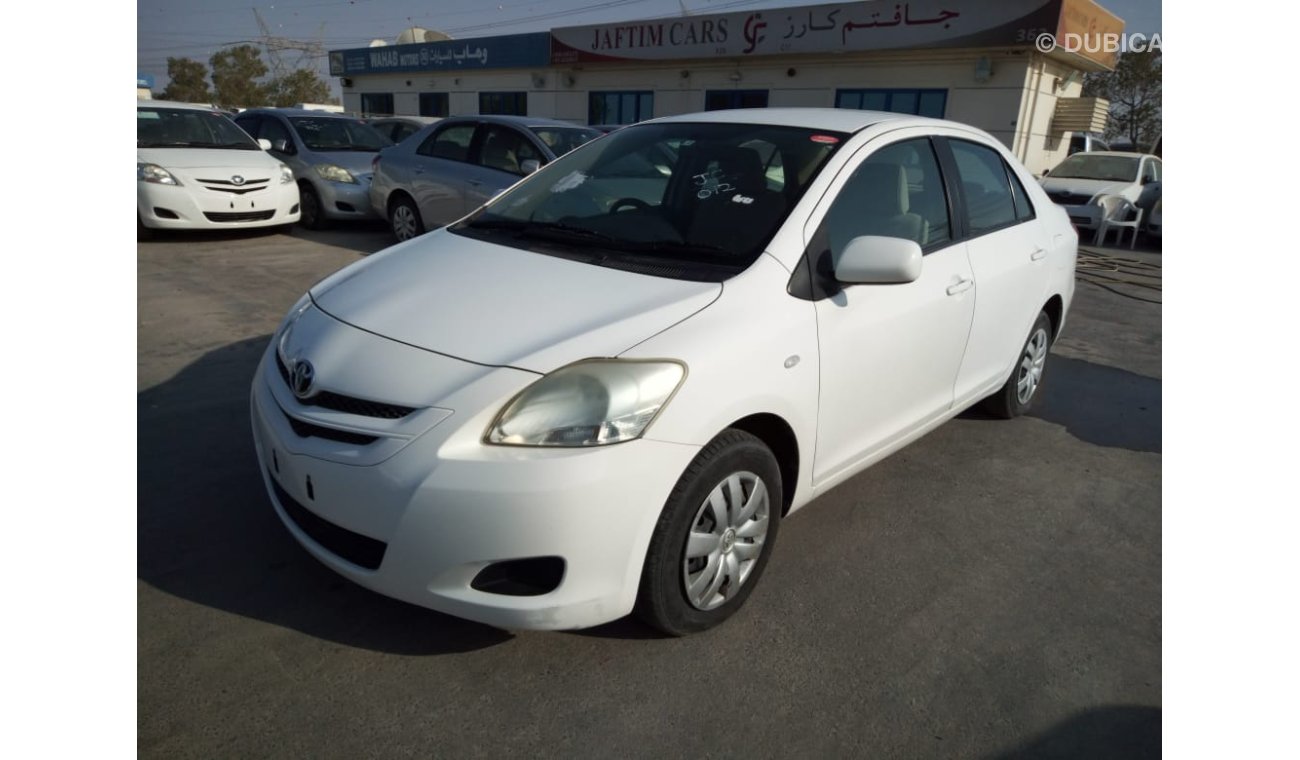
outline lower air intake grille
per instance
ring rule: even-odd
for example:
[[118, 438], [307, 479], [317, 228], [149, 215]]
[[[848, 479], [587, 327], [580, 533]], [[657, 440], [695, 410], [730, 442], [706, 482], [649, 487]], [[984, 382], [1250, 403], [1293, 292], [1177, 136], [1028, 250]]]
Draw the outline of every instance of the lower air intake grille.
[[319, 545], [342, 559], [369, 570], [377, 570], [381, 564], [386, 551], [385, 543], [351, 531], [326, 520], [307, 509], [291, 497], [272, 476], [271, 481], [276, 498], [293, 523]]
[[270, 210], [253, 212], [205, 212], [204, 215], [209, 221], [216, 222], [234, 222], [259, 221], [271, 219], [275, 213], [275, 209]]

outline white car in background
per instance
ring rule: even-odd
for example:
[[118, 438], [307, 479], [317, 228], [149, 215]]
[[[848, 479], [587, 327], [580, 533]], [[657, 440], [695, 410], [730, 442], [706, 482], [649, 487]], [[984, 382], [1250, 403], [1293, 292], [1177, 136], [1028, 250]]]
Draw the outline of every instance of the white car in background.
[[257, 143], [224, 114], [206, 106], [160, 101], [144, 101], [137, 103], [137, 230], [139, 237], [148, 237], [153, 229], [228, 229], [287, 226], [299, 220], [299, 193], [290, 168], [265, 152], [270, 146]]
[[1052, 201], [1064, 207], [1072, 223], [1079, 229], [1095, 232], [1101, 219], [1102, 211], [1096, 200], [1103, 195], [1117, 195], [1125, 198], [1136, 206], [1143, 195], [1144, 187], [1162, 180], [1162, 161], [1158, 156], [1131, 152], [1099, 151], [1071, 155], [1041, 179], [1041, 186]]
[[274, 509], [293, 537], [321, 562], [362, 586], [405, 601], [504, 628], [562, 629], [594, 626], [636, 611], [650, 624], [677, 635], [710, 628], [736, 611], [757, 585], [785, 516], [978, 402], [1001, 418], [1024, 414], [1038, 394], [1050, 345], [1061, 330], [1073, 296], [1077, 238], [1065, 214], [998, 140], [969, 126], [897, 114], [837, 109], [772, 108], [676, 116], [629, 126], [555, 159], [456, 223], [371, 255], [310, 288], [276, 331], [253, 379], [250, 409], [257, 456]]

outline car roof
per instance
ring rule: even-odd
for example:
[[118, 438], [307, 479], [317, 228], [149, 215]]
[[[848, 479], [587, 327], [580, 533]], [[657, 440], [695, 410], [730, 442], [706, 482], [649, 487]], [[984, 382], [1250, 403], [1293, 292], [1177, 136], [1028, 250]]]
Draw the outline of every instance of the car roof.
[[548, 126], [585, 129], [589, 129], [588, 126], [566, 121], [541, 117], [510, 115], [460, 115], [446, 118], [442, 122], [469, 121], [477, 121], [488, 123], [508, 124], [520, 127], [541, 127]]
[[253, 114], [279, 114], [288, 117], [303, 116], [357, 120], [356, 116], [327, 111], [309, 109], [289, 108], [260, 107], [247, 109], [238, 115]]
[[1152, 154], [1123, 151], [1090, 151], [1073, 154], [1075, 155], [1090, 156], [1107, 156], [1130, 157], [1138, 157], [1149, 156], [1153, 158], [1160, 158]]
[[223, 112], [225, 110], [211, 104], [205, 104], [159, 100], [149, 100], [137, 100], [137, 108], [148, 107], [159, 107], [200, 111], [218, 111]]
[[441, 120], [437, 117], [432, 117], [405, 115], [389, 116], [368, 118], [367, 122], [373, 124], [378, 123], [399, 122], [425, 125], [434, 123]]
[[833, 108], [751, 108], [712, 111], [664, 117], [652, 120], [656, 123], [685, 122], [698, 123], [734, 123], [797, 127], [852, 133], [886, 121], [898, 121], [923, 125], [956, 124], [948, 121], [899, 113]]

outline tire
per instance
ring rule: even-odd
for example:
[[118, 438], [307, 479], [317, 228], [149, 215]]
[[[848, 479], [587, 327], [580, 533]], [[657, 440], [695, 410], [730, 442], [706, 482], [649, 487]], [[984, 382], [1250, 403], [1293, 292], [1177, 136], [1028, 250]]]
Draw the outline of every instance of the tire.
[[405, 195], [398, 195], [389, 203], [389, 218], [390, 228], [399, 242], [404, 242], [422, 234], [426, 231], [419, 211], [412, 199]]
[[[729, 428], [704, 447], [689, 465], [670, 494], [651, 539], [643, 571], [636, 612], [644, 622], [674, 637], [702, 631], [722, 623], [739, 609], [757, 585], [774, 546], [780, 523], [783, 488], [777, 461], [770, 450], [755, 435]], [[734, 489], [740, 487], [741, 512], [736, 513]], [[689, 539], [692, 534], [714, 538]], [[714, 508], [720, 498], [721, 511]]]
[[985, 412], [1000, 418], [1009, 419], [1023, 415], [1030, 409], [1035, 398], [1040, 395], [1048, 353], [1052, 340], [1052, 323], [1046, 312], [1040, 312], [1018, 356], [1017, 361], [1007, 381], [999, 391], [983, 400], [981, 407]]
[[299, 223], [304, 227], [311, 230], [325, 229], [328, 225], [319, 196], [313, 187], [308, 182], [303, 182], [300, 186], [300, 218]]

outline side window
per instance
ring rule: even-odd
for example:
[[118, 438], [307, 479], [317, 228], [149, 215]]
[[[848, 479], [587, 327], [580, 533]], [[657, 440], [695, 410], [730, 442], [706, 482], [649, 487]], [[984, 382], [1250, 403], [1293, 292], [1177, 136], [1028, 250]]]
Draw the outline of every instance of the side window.
[[450, 125], [440, 129], [431, 134], [417, 149], [418, 154], [431, 157], [464, 162], [468, 161], [470, 144], [476, 127], [474, 123]]
[[1004, 168], [1010, 180], [1017, 221], [1026, 221], [1036, 217], [1036, 213], [1027, 193], [1015, 172], [1004, 163]]
[[896, 237], [914, 241], [926, 251], [942, 246], [951, 240], [951, 230], [944, 187], [937, 159], [929, 139], [917, 138], [889, 145], [876, 151], [860, 164], [840, 191], [823, 224], [833, 256], [837, 256], [852, 238], [864, 235]]
[[481, 150], [479, 163], [485, 167], [522, 175], [521, 165], [526, 160], [531, 159], [544, 162], [544, 157], [524, 136], [514, 129], [498, 125], [488, 125]]
[[248, 134], [256, 140], [261, 136], [258, 133], [261, 118], [257, 116], [247, 116], [242, 118], [238, 118], [234, 120], [236, 124]]
[[1015, 222], [1017, 218], [1016, 208], [1003, 160], [998, 152], [986, 146], [955, 139], [949, 141], [957, 167], [969, 217], [971, 234], [978, 235]]
[[391, 132], [388, 136], [395, 142], [401, 142], [412, 134], [417, 131], [417, 127], [403, 122], [399, 122], [390, 127]]

